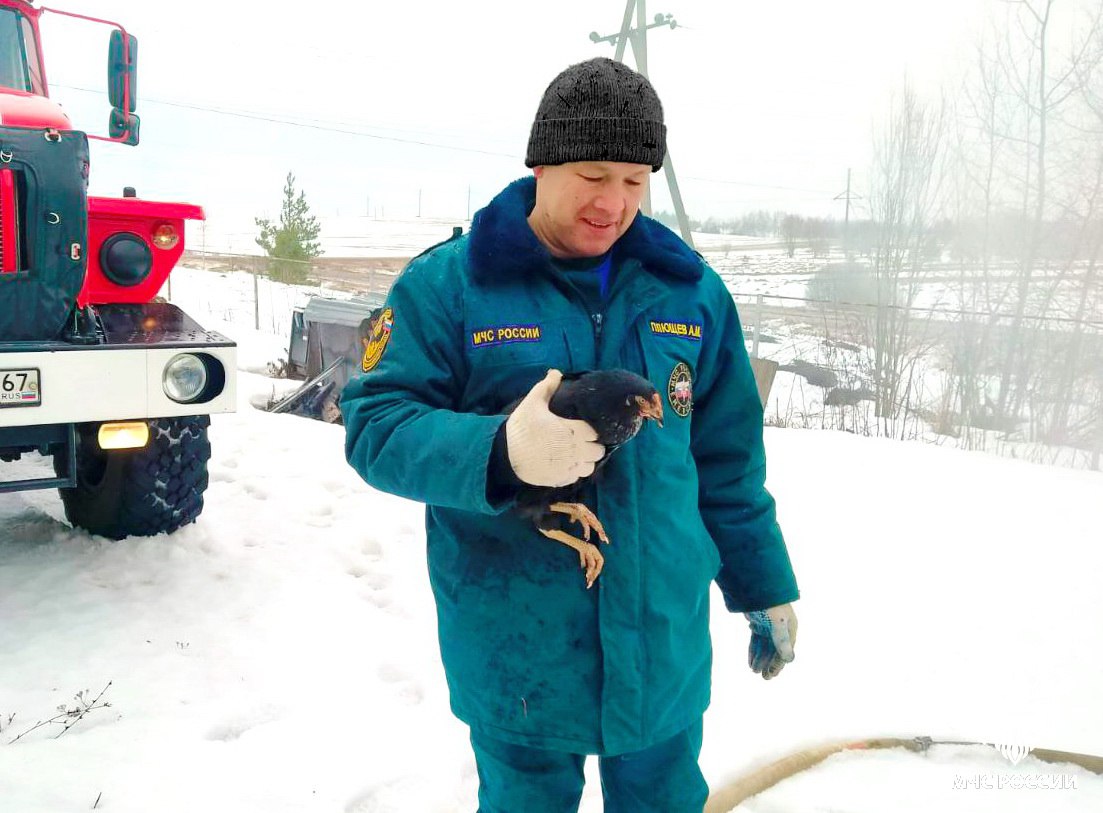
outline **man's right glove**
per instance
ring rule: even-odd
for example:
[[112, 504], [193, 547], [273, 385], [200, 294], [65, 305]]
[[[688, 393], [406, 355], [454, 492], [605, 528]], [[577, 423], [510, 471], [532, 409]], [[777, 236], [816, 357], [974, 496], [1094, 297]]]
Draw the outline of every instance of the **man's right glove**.
[[748, 652], [748, 663], [753, 672], [761, 674], [764, 679], [770, 679], [778, 674], [786, 664], [794, 660], [795, 656], [794, 650], [797, 628], [797, 620], [791, 604], [785, 604], [762, 610], [744, 613], [751, 627], [751, 639]]
[[550, 411], [549, 404], [562, 379], [562, 373], [552, 368], [545, 378], [534, 386], [508, 418], [505, 427], [508, 456], [512, 468], [519, 480], [531, 485], [549, 487], [567, 486], [593, 473], [596, 463], [605, 453], [605, 447], [596, 442], [597, 432], [586, 421], [561, 418]]

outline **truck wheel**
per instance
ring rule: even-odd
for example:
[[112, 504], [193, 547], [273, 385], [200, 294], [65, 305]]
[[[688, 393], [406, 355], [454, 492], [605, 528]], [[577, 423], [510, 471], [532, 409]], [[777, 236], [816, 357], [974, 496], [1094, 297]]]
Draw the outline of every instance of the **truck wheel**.
[[[143, 449], [103, 451], [97, 443], [98, 424], [79, 425], [77, 435], [77, 486], [60, 490], [66, 517], [71, 524], [98, 535], [117, 540], [129, 536], [151, 536], [162, 532], [170, 533], [195, 520], [202, 510], [204, 491], [208, 484], [207, 464], [210, 457], [210, 446], [207, 436], [209, 416], [198, 416], [149, 420], [150, 441]], [[55, 454], [55, 470], [60, 473], [65, 463]]]

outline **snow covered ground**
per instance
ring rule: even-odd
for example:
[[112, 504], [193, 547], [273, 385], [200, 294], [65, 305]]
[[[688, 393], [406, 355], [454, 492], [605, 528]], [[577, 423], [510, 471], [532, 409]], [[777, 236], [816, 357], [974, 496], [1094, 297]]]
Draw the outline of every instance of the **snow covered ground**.
[[[169, 537], [108, 542], [68, 528], [53, 491], [0, 495], [0, 810], [27, 813], [79, 810], [130, 811], [449, 813], [474, 810], [477, 781], [463, 726], [451, 717], [437, 652], [434, 610], [426, 576], [421, 506], [370, 490], [343, 462], [341, 428], [251, 408], [281, 384], [258, 374], [287, 347], [284, 337], [202, 317], [241, 344], [240, 411], [213, 419], [211, 482], [201, 520]], [[793, 751], [828, 741], [887, 736], [998, 742], [1103, 755], [1103, 590], [1099, 523], [1103, 476], [954, 450], [832, 433], [768, 429], [770, 480], [802, 589], [798, 659], [776, 681], [764, 682], [745, 668], [746, 624], [714, 601], [714, 701], [707, 717], [703, 767], [714, 789]], [[1025, 760], [1014, 766], [993, 750], [941, 747], [924, 756], [886, 752], [841, 755], [739, 807], [741, 813], [829, 811], [1103, 810], [1103, 779], [1080, 769]], [[61, 725], [29, 728], [96, 695], [110, 684], [96, 707], [59, 738]], [[1011, 787], [1010, 775], [1074, 777], [1075, 787], [1045, 790]], [[202, 294], [229, 313], [246, 307], [211, 273]], [[582, 811], [602, 809], [592, 763]]]

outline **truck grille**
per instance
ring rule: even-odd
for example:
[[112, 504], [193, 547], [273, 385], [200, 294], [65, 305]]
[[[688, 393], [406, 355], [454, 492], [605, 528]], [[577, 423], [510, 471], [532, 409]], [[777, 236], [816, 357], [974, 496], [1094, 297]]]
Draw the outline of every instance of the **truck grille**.
[[19, 270], [20, 247], [19, 242], [19, 214], [16, 195], [16, 182], [15, 173], [10, 169], [0, 169], [0, 273], [11, 273]]

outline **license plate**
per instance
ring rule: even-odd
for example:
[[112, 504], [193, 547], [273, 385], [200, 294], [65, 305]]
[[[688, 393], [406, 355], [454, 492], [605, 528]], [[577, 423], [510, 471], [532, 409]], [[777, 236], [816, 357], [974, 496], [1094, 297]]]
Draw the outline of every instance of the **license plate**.
[[41, 404], [41, 395], [39, 370], [35, 368], [26, 369], [0, 369], [0, 407], [36, 406]]

